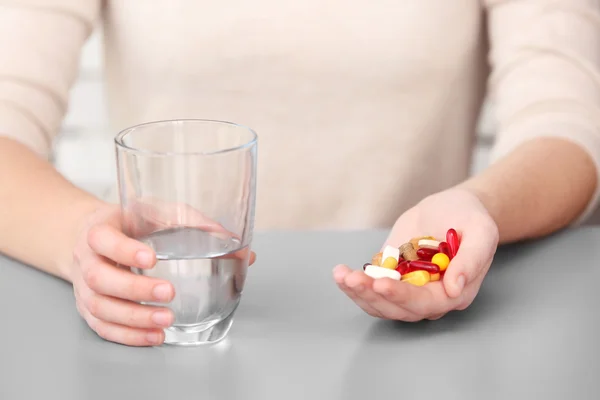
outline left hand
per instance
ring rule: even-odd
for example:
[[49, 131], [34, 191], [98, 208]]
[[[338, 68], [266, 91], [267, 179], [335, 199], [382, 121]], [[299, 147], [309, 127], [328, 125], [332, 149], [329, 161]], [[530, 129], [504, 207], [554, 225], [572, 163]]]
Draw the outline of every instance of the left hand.
[[460, 239], [460, 246], [457, 254], [451, 261], [442, 280], [428, 283], [420, 287], [414, 286], [408, 283], [385, 278], [375, 280], [365, 274], [362, 270], [352, 270], [344, 265], [337, 265], [334, 270], [334, 278], [340, 289], [368, 314], [381, 318], [414, 322], [425, 319], [433, 320], [440, 318], [450, 311], [465, 309], [473, 302], [488, 271], [498, 245], [499, 235], [497, 226], [485, 207], [477, 196], [469, 190], [454, 188], [427, 197], [402, 215], [395, 223], [384, 245], [398, 247], [414, 237], [430, 235], [445, 241], [447, 229], [453, 228], [458, 232]]

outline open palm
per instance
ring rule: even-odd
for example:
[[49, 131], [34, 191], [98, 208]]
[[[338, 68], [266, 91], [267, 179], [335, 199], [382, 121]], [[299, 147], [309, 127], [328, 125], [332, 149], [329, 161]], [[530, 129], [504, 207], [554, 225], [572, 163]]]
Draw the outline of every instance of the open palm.
[[375, 279], [368, 276], [361, 270], [353, 270], [345, 265], [337, 265], [334, 270], [334, 278], [340, 289], [368, 314], [381, 318], [408, 321], [416, 321], [424, 319], [438, 319], [450, 311], [464, 309], [472, 303], [490, 266], [497, 247], [499, 238], [497, 226], [477, 196], [467, 190], [459, 189], [451, 189], [427, 197], [405, 213], [397, 220], [383, 246], [388, 245], [398, 247], [417, 236], [433, 236], [437, 238], [444, 238], [448, 229], [453, 228], [457, 230], [461, 237], [460, 249], [450, 263], [442, 280], [435, 282], [430, 282], [423, 286], [414, 286], [408, 283], [387, 278]]

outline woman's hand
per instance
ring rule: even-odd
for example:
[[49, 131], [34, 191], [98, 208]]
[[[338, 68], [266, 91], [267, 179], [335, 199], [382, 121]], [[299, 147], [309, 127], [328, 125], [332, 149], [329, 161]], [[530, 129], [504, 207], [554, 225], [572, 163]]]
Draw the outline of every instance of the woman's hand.
[[73, 266], [70, 277], [73, 284], [78, 311], [92, 329], [101, 337], [107, 340], [133, 346], [158, 345], [164, 341], [163, 328], [170, 326], [174, 320], [173, 312], [165, 307], [153, 307], [136, 303], [146, 301], [168, 303], [173, 299], [175, 292], [173, 285], [166, 281], [134, 274], [116, 264], [146, 269], [153, 267], [156, 261], [155, 254], [150, 247], [125, 235], [121, 230], [120, 211], [118, 207], [111, 206], [99, 210], [88, 218], [73, 253]]
[[[158, 345], [164, 342], [164, 329], [174, 323], [174, 314], [167, 306], [160, 307], [139, 304], [139, 302], [170, 303], [175, 296], [175, 288], [170, 282], [150, 277], [138, 275], [130, 271], [129, 267], [148, 269], [156, 264], [156, 255], [150, 247], [125, 235], [122, 230], [120, 208], [116, 206], [105, 206], [87, 217], [73, 253], [73, 264], [69, 277], [73, 285], [78, 311], [88, 324], [98, 335], [106, 340], [133, 346], [147, 346]], [[169, 208], [152, 208], [144, 205], [143, 219], [144, 223], [136, 225], [136, 236], [144, 233], [138, 230], [142, 227], [148, 233], [178, 223], [172, 216], [185, 214]], [[217, 227], [214, 231], [227, 232], [216, 223], [209, 224], [198, 212], [192, 213], [186, 205], [185, 216], [196, 215], [202, 229]], [[250, 265], [255, 261], [255, 253], [250, 254]]]
[[401, 216], [394, 225], [384, 247], [388, 244], [397, 248], [414, 237], [430, 235], [444, 240], [448, 229], [453, 228], [457, 230], [461, 239], [460, 247], [457, 254], [451, 261], [442, 280], [419, 287], [407, 283], [386, 278], [374, 280], [361, 270], [353, 270], [343, 265], [338, 265], [334, 270], [334, 278], [339, 287], [360, 307], [370, 315], [381, 318], [408, 321], [418, 321], [424, 319], [438, 319], [450, 311], [465, 309], [472, 303], [492, 262], [499, 240], [498, 228], [477, 196], [468, 190], [455, 188], [429, 196]]

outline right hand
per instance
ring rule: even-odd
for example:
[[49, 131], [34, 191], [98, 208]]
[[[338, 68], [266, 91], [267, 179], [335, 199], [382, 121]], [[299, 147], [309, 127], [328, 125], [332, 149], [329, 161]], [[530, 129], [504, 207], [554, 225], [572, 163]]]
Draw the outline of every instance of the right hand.
[[[168, 308], [138, 304], [139, 302], [170, 303], [175, 295], [175, 288], [169, 281], [135, 274], [128, 267], [148, 269], [156, 264], [156, 255], [150, 247], [141, 242], [126, 236], [122, 231], [120, 210], [118, 206], [108, 205], [87, 216], [73, 252], [73, 263], [70, 274], [70, 279], [73, 285], [77, 309], [93, 331], [106, 340], [132, 346], [150, 346], [159, 345], [164, 342], [163, 328], [169, 327], [174, 321], [174, 313]], [[250, 265], [256, 260], [253, 251], [250, 256]], [[155, 218], [152, 223], [156, 228], [157, 222]]]

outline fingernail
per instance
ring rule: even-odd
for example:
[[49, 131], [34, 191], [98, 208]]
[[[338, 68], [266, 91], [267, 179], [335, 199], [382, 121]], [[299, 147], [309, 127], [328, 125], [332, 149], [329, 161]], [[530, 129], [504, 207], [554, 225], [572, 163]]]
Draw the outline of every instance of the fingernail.
[[142, 250], [137, 252], [135, 258], [137, 262], [141, 265], [145, 266], [149, 266], [151, 264], [152, 260], [152, 256], [149, 252]]
[[343, 281], [346, 275], [343, 270], [342, 272], [337, 266], [333, 271], [334, 279], [339, 282]]
[[172, 318], [171, 313], [170, 313], [166, 311], [156, 311], [158, 312], [153, 313], [151, 317], [152, 321], [156, 324], [160, 326], [166, 327], [170, 326], [172, 322]]
[[165, 302], [170, 300], [172, 292], [169, 284], [160, 284], [156, 286], [155, 286], [152, 293], [156, 300]]
[[461, 291], [463, 290], [465, 283], [465, 277], [462, 275], [460, 275], [457, 280], [456, 283], [457, 288]]
[[146, 338], [149, 343], [156, 344], [160, 344], [161, 342], [161, 335], [158, 333], [151, 332], [153, 333], [148, 333], [146, 336]]

